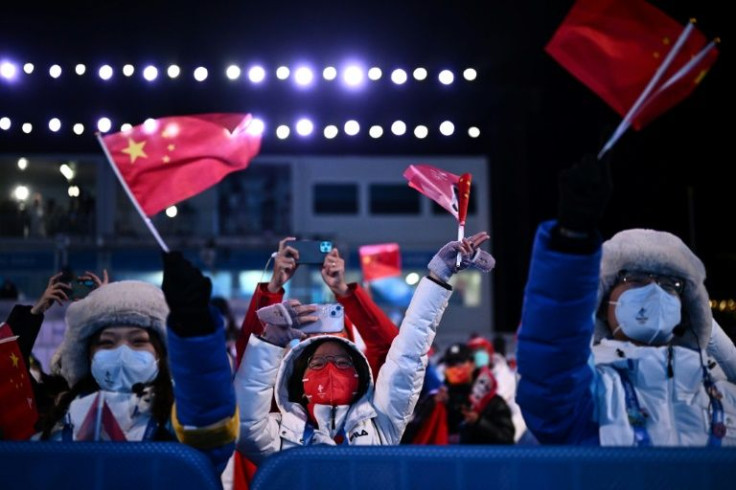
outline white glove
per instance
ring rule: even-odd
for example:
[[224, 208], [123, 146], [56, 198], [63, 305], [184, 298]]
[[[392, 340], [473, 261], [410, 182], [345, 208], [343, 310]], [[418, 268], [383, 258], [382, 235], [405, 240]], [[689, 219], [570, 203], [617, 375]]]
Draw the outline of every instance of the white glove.
[[260, 337], [264, 340], [278, 346], [285, 347], [294, 339], [302, 340], [307, 335], [296, 328], [299, 324], [298, 316], [293, 306], [286, 302], [283, 302], [261, 308], [256, 311], [257, 316], [264, 325], [264, 330]]
[[[477, 249], [468, 253], [463, 252], [463, 248], [460, 241], [450, 241], [437, 252], [428, 265], [428, 269], [433, 272], [443, 281], [448, 282], [452, 275], [455, 273], [468, 268], [473, 268], [487, 273], [495, 267], [495, 260], [490, 253]], [[456, 265], [456, 260], [458, 253], [461, 253], [461, 262], [459, 266]]]

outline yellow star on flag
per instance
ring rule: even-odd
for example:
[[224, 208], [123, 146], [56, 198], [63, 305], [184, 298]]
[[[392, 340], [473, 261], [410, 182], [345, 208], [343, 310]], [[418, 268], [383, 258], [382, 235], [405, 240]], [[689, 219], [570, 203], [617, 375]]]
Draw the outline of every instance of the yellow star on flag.
[[138, 157], [147, 158], [147, 154], [143, 150], [146, 141], [137, 142], [131, 138], [128, 138], [128, 147], [120, 151], [129, 155], [131, 159], [131, 164], [135, 162]]
[[19, 358], [13, 353], [10, 354], [10, 359], [13, 365], [13, 367], [18, 367], [18, 364]]

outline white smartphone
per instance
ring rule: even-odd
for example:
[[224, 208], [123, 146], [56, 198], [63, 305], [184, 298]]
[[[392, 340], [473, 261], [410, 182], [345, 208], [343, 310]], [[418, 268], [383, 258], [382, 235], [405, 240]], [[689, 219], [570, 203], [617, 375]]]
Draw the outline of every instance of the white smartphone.
[[329, 303], [325, 304], [313, 304], [318, 307], [316, 314], [320, 318], [312, 323], [306, 324], [300, 327], [301, 331], [308, 334], [315, 333], [336, 333], [344, 330], [344, 308], [338, 303]]

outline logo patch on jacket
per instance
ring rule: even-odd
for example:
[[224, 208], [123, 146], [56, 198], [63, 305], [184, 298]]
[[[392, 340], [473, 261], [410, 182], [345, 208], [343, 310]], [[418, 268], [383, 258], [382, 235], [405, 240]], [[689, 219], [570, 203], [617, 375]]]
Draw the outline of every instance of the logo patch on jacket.
[[367, 431], [364, 429], [363, 429], [359, 432], [355, 432], [351, 434], [349, 438], [350, 442], [352, 442], [355, 438], [363, 436], [367, 436], [369, 435]]

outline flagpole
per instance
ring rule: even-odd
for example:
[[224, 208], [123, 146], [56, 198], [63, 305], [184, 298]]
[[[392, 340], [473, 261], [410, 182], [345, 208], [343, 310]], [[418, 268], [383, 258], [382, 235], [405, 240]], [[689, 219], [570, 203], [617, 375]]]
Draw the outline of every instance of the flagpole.
[[[459, 223], [458, 228], [458, 241], [462, 241], [464, 237], [464, 227], [465, 229], [464, 223]], [[456, 267], [460, 267], [462, 259], [462, 255], [460, 251], [459, 251], [456, 258]]]
[[695, 56], [679, 70], [657, 89], [655, 95], [672, 85], [684, 77], [687, 73], [691, 71], [694, 66], [701, 62], [706, 55], [721, 41], [718, 37], [708, 44]]
[[97, 132], [96, 136], [102, 148], [111, 167], [138, 213], [164, 252], [169, 252], [169, 248], [162, 239], [157, 230], [148, 216], [144, 212], [129, 188], [125, 180], [118, 169], [101, 137], [99, 132]]
[[674, 45], [658, 68], [646, 87], [639, 96], [626, 115], [599, 153], [597, 157], [600, 160], [607, 151], [611, 149], [618, 140], [629, 127], [634, 116], [641, 106], [646, 100], [672, 62], [691, 32], [694, 26], [694, 21], [692, 18], [685, 27]]

